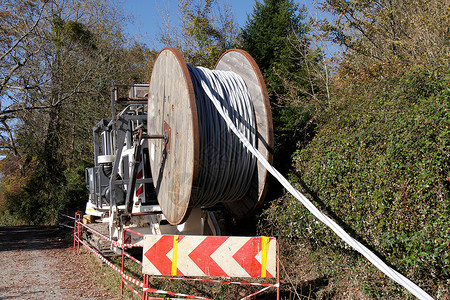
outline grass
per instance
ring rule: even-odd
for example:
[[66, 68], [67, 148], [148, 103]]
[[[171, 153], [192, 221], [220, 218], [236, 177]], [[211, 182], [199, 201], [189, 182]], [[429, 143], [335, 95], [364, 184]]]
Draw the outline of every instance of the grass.
[[[95, 273], [99, 283], [107, 290], [113, 295], [117, 295], [117, 298], [120, 298], [121, 277], [119, 273], [103, 262], [95, 255], [90, 251], [84, 247], [82, 247], [84, 253], [86, 253], [85, 258], [89, 261], [89, 265], [92, 271]], [[125, 273], [130, 276], [137, 280], [142, 281], [142, 277], [133, 276], [129, 271], [135, 269], [137, 264], [132, 265], [130, 260], [125, 261]], [[123, 299], [141, 299], [136, 295], [128, 288], [124, 284], [124, 288], [123, 290], [124, 294]], [[110, 259], [109, 259], [115, 266], [121, 269], [121, 257], [115, 257]], [[142, 288], [136, 286], [130, 283], [131, 286], [139, 292], [142, 293]]]
[[305, 244], [296, 244], [291, 241], [285, 240], [279, 240], [282, 246], [281, 253], [281, 276], [282, 280], [285, 284], [283, 290], [284, 299], [415, 299], [410, 293], [382, 273], [363, 257], [352, 251], [337, 251], [327, 248], [313, 248]]

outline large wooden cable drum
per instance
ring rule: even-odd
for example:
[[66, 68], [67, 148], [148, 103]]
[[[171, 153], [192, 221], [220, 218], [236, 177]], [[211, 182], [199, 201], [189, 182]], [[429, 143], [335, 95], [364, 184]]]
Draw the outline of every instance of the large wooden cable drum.
[[[190, 209], [196, 207], [209, 207], [221, 201], [233, 216], [240, 218], [248, 216], [263, 201], [267, 188], [267, 170], [257, 163], [254, 171], [244, 173], [253, 174], [246, 178], [249, 182], [244, 185], [248, 187], [242, 195], [232, 198], [223, 197], [215, 191], [211, 193], [204, 193], [205, 178], [217, 184], [228, 180], [219, 171], [211, 175], [200, 158], [205, 156], [205, 152], [213, 150], [218, 146], [211, 145], [204, 135], [206, 125], [216, 128], [218, 122], [223, 122], [216, 117], [205, 121], [203, 102], [199, 102], [201, 91], [195, 77], [191, 77], [192, 67], [187, 66], [180, 53], [175, 48], [165, 48], [159, 53], [153, 68], [149, 92], [148, 115], [148, 130], [150, 134], [166, 134], [169, 141], [149, 139], [149, 152], [152, 174], [159, 204], [164, 215], [171, 224], [180, 224], [188, 218]], [[215, 70], [231, 71], [239, 75], [248, 89], [253, 107], [252, 112], [256, 121], [255, 132], [256, 141], [255, 146], [271, 163], [273, 143], [273, 129], [269, 101], [265, 85], [258, 67], [249, 54], [241, 50], [228, 50], [217, 62]], [[223, 157], [233, 157], [231, 147], [225, 147], [217, 157], [217, 163], [224, 163]], [[205, 199], [205, 195], [215, 195], [216, 199]], [[239, 158], [247, 149], [239, 149]], [[208, 160], [213, 169], [216, 161]]]

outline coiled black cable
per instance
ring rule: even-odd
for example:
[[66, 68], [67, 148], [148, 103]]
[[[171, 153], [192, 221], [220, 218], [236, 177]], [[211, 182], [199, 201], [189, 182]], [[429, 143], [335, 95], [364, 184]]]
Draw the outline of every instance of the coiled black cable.
[[209, 91], [213, 93], [215, 98], [220, 101], [222, 111], [228, 115], [238, 129], [255, 148], [256, 146], [256, 120], [252, 103], [248, 90], [242, 78], [234, 72], [228, 71], [211, 70], [201, 67], [188, 66], [196, 97], [199, 125], [200, 153], [198, 187], [196, 187], [196, 197], [193, 205], [208, 207], [220, 202], [234, 202], [245, 196], [251, 184], [257, 161], [254, 157], [243, 145], [239, 138], [234, 134], [221, 116], [202, 86], [206, 85]]

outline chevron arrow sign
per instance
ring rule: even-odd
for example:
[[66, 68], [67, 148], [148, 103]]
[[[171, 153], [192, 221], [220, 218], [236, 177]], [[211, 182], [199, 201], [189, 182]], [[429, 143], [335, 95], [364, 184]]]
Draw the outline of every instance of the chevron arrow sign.
[[276, 277], [276, 262], [277, 248], [275, 239], [267, 237], [239, 237], [217, 236], [194, 236], [172, 235], [146, 235], [144, 239], [143, 260], [143, 273], [150, 275], [210, 276], [229, 277], [252, 277], [271, 278]]

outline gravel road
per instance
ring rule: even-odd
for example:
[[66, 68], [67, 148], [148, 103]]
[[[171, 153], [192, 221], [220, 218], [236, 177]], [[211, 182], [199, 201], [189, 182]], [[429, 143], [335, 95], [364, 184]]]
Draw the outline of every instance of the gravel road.
[[59, 228], [27, 226], [20, 226], [16, 227], [0, 227], [0, 299], [116, 299], [95, 282], [94, 276], [90, 271], [83, 256], [77, 255], [76, 250], [70, 249], [71, 245], [64, 241], [62, 232]]

